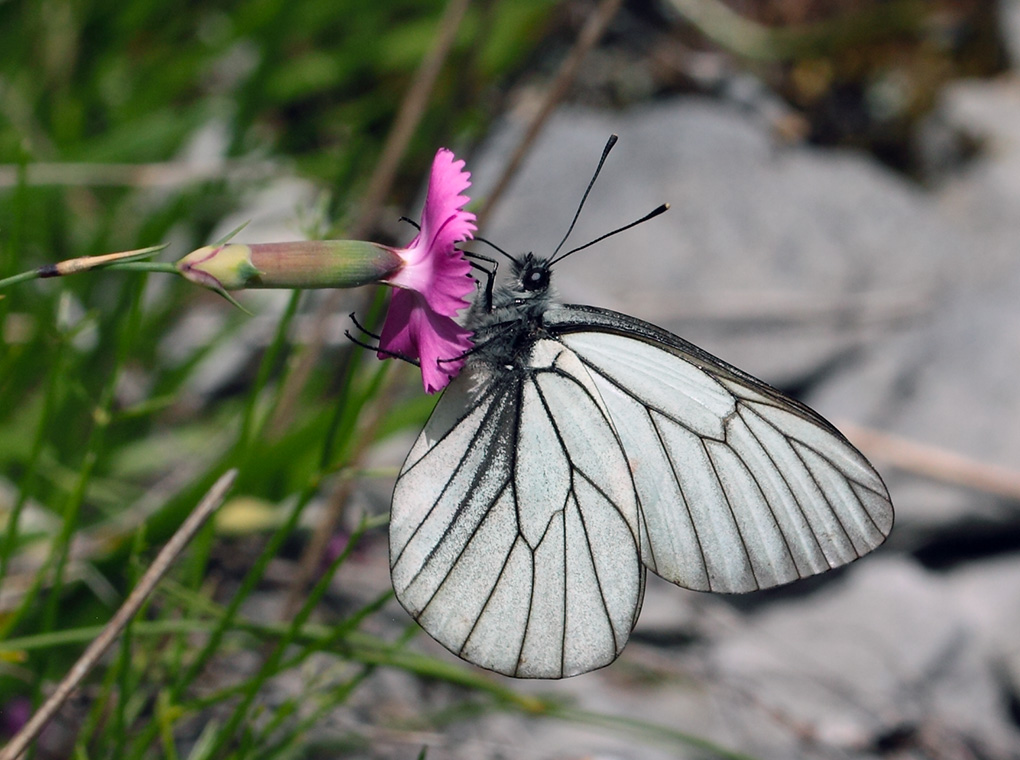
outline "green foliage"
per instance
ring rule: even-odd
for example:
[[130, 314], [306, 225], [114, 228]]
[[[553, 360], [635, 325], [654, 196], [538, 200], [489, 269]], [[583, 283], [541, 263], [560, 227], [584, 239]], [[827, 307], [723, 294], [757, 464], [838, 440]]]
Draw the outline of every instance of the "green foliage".
[[[377, 439], [422, 422], [433, 400], [393, 378], [368, 352], [343, 347], [318, 362], [297, 397], [286, 399], [285, 383], [298, 351], [289, 343], [295, 321], [309, 312], [296, 295], [278, 317], [248, 317], [174, 277], [107, 271], [17, 284], [0, 294], [0, 578], [0, 712], [15, 699], [40, 700], [117, 608], [153, 555], [181, 523], [209, 484], [228, 467], [240, 466], [230, 534], [205, 529], [87, 686], [91, 698], [71, 734], [79, 757], [175, 757], [190, 745], [191, 757], [290, 757], [309, 745], [316, 721], [345, 701], [397, 643], [376, 641], [360, 656], [351, 638], [391, 597], [346, 600], [325, 628], [308, 623], [365, 529], [378, 541], [385, 518], [364, 521], [332, 565], [316, 575], [287, 623], [253, 619], [242, 607], [266, 593], [266, 570], [283, 556], [292, 563], [309, 538], [308, 505], [320, 504], [353, 476], [361, 453]], [[370, 174], [397, 109], [434, 36], [443, 1], [397, 0], [386, 3], [261, 0], [203, 3], [22, 0], [0, 6], [0, 278], [60, 260], [171, 242], [170, 260], [207, 242], [214, 227], [264, 183], [293, 169], [330, 192], [331, 227], [339, 228]], [[435, 147], [477, 136], [479, 109], [461, 107], [508, 76], [537, 39], [535, 21], [491, 38], [480, 35], [482, 15], [508, 17], [499, 2], [472, 8], [452, 54], [458, 62], [496, 54], [501, 67], [446, 66], [395, 191], [395, 203], [411, 203]], [[264, 719], [264, 684], [322, 652], [331, 652], [335, 665]], [[207, 168], [210, 161], [269, 164], [256, 185]], [[246, 651], [264, 655], [261, 667], [237, 680], [214, 675]], [[189, 164], [199, 136], [218, 135], [222, 145]], [[226, 572], [220, 566], [235, 546], [245, 546], [250, 560]], [[223, 362], [238, 362], [236, 372], [215, 382], [204, 379]], [[244, 522], [246, 502], [258, 503], [268, 520]], [[253, 338], [255, 320], [270, 327], [267, 341]], [[551, 3], [530, 2], [539, 17], [548, 17]], [[281, 403], [293, 411], [278, 420]]]

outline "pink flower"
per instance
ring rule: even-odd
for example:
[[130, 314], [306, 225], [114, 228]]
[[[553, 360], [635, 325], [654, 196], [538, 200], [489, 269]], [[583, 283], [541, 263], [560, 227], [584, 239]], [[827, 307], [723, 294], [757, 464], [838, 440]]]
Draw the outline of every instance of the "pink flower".
[[471, 332], [454, 320], [458, 312], [469, 304], [466, 297], [475, 287], [475, 280], [469, 276], [470, 265], [454, 244], [473, 237], [475, 215], [462, 209], [470, 199], [461, 193], [470, 186], [470, 173], [463, 171], [464, 161], [455, 159], [451, 151], [440, 148], [434, 159], [419, 233], [407, 248], [395, 251], [404, 263], [397, 272], [385, 278], [386, 282], [398, 288], [392, 299], [381, 334], [379, 358], [395, 355], [419, 360], [425, 392], [433, 393], [444, 388], [463, 366], [463, 355], [472, 345]]

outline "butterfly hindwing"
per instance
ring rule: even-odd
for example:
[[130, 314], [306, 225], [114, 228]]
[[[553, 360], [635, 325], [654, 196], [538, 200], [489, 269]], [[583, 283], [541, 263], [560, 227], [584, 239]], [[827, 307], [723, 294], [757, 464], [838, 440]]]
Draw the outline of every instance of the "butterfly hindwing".
[[403, 466], [394, 491], [390, 531], [391, 574], [398, 599], [429, 634], [460, 657], [507, 675], [554, 678], [588, 671], [610, 663], [622, 649], [637, 618], [644, 587], [637, 499], [623, 447], [589, 374], [573, 354], [557, 342], [540, 340], [532, 346], [529, 361], [497, 376], [484, 364], [470, 363], [446, 391]]
[[675, 336], [632, 317], [592, 307], [552, 307], [543, 315], [546, 328], [582, 360], [607, 406], [634, 475], [646, 536], [642, 551], [646, 566], [669, 581], [692, 589], [725, 592], [743, 592], [776, 586], [849, 563], [881, 544], [893, 526], [892, 506], [884, 483], [868, 462], [836, 429], [809, 408]]

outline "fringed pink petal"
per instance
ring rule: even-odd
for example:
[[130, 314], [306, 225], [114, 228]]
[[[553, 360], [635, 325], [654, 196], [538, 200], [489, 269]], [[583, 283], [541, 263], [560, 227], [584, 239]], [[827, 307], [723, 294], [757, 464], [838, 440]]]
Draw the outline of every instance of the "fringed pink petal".
[[470, 265], [455, 245], [473, 236], [475, 215], [462, 209], [470, 200], [463, 192], [470, 186], [470, 174], [463, 170], [464, 162], [455, 159], [451, 151], [440, 148], [434, 159], [419, 233], [408, 248], [396, 251], [405, 265], [386, 281], [396, 288], [384, 325], [380, 342], [380, 359], [388, 352], [420, 361], [425, 391], [432, 393], [444, 388], [463, 366], [462, 356], [472, 345], [471, 332], [454, 321], [459, 311], [468, 305], [467, 296], [476, 288], [475, 281], [470, 276]]
[[470, 186], [470, 173], [463, 171], [464, 161], [454, 159], [453, 152], [441, 148], [434, 159], [419, 234], [407, 248], [397, 252], [406, 261], [404, 266], [388, 280], [394, 286], [418, 291], [425, 297], [430, 307], [442, 314], [453, 316], [468, 304], [466, 297], [475, 287], [474, 280], [469, 276], [470, 265], [461, 252], [455, 249], [455, 243], [472, 238], [475, 228], [475, 214], [462, 210], [470, 199], [461, 193]]
[[381, 333], [379, 358], [387, 358], [388, 353], [419, 359], [424, 388], [427, 393], [434, 393], [442, 389], [458, 374], [464, 363], [462, 356], [472, 345], [471, 337], [472, 333], [447, 316], [437, 313], [431, 309], [420, 294], [411, 290], [402, 289], [394, 293]]
[[465, 165], [464, 160], [456, 160], [453, 153], [447, 149], [440, 149], [434, 158], [426, 200], [422, 216], [422, 236], [432, 250], [446, 250], [458, 242], [471, 238], [475, 229], [475, 214], [462, 210], [471, 198], [462, 194], [470, 185], [470, 173], [463, 170]]

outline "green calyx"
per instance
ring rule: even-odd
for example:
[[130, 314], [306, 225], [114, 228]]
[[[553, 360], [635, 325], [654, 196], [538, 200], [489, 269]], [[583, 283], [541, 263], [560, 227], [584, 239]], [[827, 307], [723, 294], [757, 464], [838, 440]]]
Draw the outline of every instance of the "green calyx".
[[365, 241], [337, 240], [333, 241], [306, 241], [244, 245], [230, 244], [203, 247], [187, 255], [177, 263], [177, 269], [186, 279], [219, 292], [249, 288], [350, 288], [381, 281], [398, 271], [404, 262], [392, 248]]

